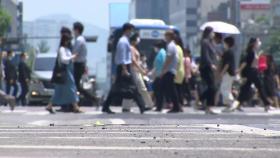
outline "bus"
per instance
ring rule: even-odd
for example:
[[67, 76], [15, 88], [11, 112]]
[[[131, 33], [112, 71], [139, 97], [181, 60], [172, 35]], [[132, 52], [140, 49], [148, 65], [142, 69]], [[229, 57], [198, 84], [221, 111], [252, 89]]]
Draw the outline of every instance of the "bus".
[[[177, 28], [173, 26], [167, 25], [163, 20], [155, 19], [134, 19], [129, 22], [135, 26], [135, 31], [140, 34], [141, 41], [138, 46], [138, 49], [141, 54], [141, 55], [145, 55], [147, 59], [147, 65], [150, 70], [153, 66], [153, 62], [155, 57], [155, 53], [153, 53], [153, 45], [157, 42], [164, 39], [164, 35], [167, 30], [174, 30], [175, 33], [179, 34], [179, 32]], [[118, 40], [122, 35], [122, 26], [118, 26], [120, 27], [112, 27], [111, 30], [111, 34], [109, 38], [108, 48], [108, 52], [112, 54], [111, 57], [112, 55], [111, 61], [112, 59], [112, 65], [114, 65], [114, 57]]]

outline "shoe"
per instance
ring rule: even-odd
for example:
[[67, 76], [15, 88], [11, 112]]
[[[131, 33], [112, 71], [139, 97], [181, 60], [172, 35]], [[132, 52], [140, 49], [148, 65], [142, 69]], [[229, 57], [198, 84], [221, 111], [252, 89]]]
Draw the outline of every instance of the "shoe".
[[109, 109], [103, 109], [102, 111], [103, 113], [112, 114], [117, 114]]
[[131, 113], [131, 110], [129, 109], [122, 109], [122, 112], [125, 113]]
[[232, 105], [229, 107], [229, 111], [234, 112], [236, 110], [242, 110], [240, 106], [240, 103], [238, 101], [234, 101]]
[[209, 108], [209, 109], [206, 110], [205, 113], [211, 115], [218, 115], [218, 113]]
[[172, 114], [173, 113], [179, 113], [184, 111], [181, 110], [171, 109], [171, 110], [166, 113]]
[[84, 113], [84, 111], [83, 111], [78, 108], [79, 109], [73, 109], [73, 112], [76, 113]]
[[47, 111], [51, 114], [55, 114], [55, 110], [54, 112], [53, 108], [46, 108], [46, 112]]

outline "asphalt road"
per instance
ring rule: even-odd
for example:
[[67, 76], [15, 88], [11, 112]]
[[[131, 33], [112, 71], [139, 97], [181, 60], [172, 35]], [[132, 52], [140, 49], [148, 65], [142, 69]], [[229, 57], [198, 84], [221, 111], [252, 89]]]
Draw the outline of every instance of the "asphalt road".
[[[85, 158], [165, 158], [236, 158], [280, 158], [280, 112], [264, 113], [262, 108], [249, 108], [243, 113], [221, 114], [216, 116], [206, 115], [202, 113], [188, 108], [185, 113], [179, 114], [165, 114], [152, 112], [142, 115], [136, 113], [110, 115], [102, 114], [93, 108], [86, 108], [84, 114], [58, 113], [55, 115], [50, 115], [41, 107], [18, 108], [15, 112], [11, 112], [5, 107], [0, 107], [0, 157], [23, 158], [47, 158], [51, 157], [64, 158], [74, 158], [78, 157]], [[114, 111], [121, 111], [121, 108], [115, 108]]]

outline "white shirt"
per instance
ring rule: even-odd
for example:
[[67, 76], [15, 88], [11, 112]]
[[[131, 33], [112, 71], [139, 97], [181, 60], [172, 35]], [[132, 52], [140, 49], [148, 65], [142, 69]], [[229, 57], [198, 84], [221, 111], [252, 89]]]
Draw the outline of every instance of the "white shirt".
[[64, 47], [60, 47], [59, 52], [59, 58], [61, 63], [65, 64], [69, 64], [73, 58], [72, 54], [69, 48]]

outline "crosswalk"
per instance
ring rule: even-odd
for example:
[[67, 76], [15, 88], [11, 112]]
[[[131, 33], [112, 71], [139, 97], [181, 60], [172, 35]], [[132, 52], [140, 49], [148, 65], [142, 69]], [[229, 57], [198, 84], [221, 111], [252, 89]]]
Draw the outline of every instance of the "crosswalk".
[[[255, 127], [235, 125], [200, 124], [178, 125], [158, 125], [107, 125], [97, 126], [93, 125], [89, 126], [84, 125], [78, 126], [40, 126], [10, 127], [0, 126], [0, 156], [9, 157], [38, 157], [38, 152], [42, 156], [46, 154], [51, 157], [102, 157], [153, 157], [156, 155], [163, 158], [178, 157], [188, 157], [191, 155], [194, 157], [229, 157], [228, 153], [235, 154], [241, 154], [233, 157], [241, 157], [246, 153], [246, 157], [277, 157], [280, 153], [279, 146], [279, 139], [271, 139], [280, 135], [280, 131], [264, 130]], [[53, 155], [50, 155], [50, 150]]]

